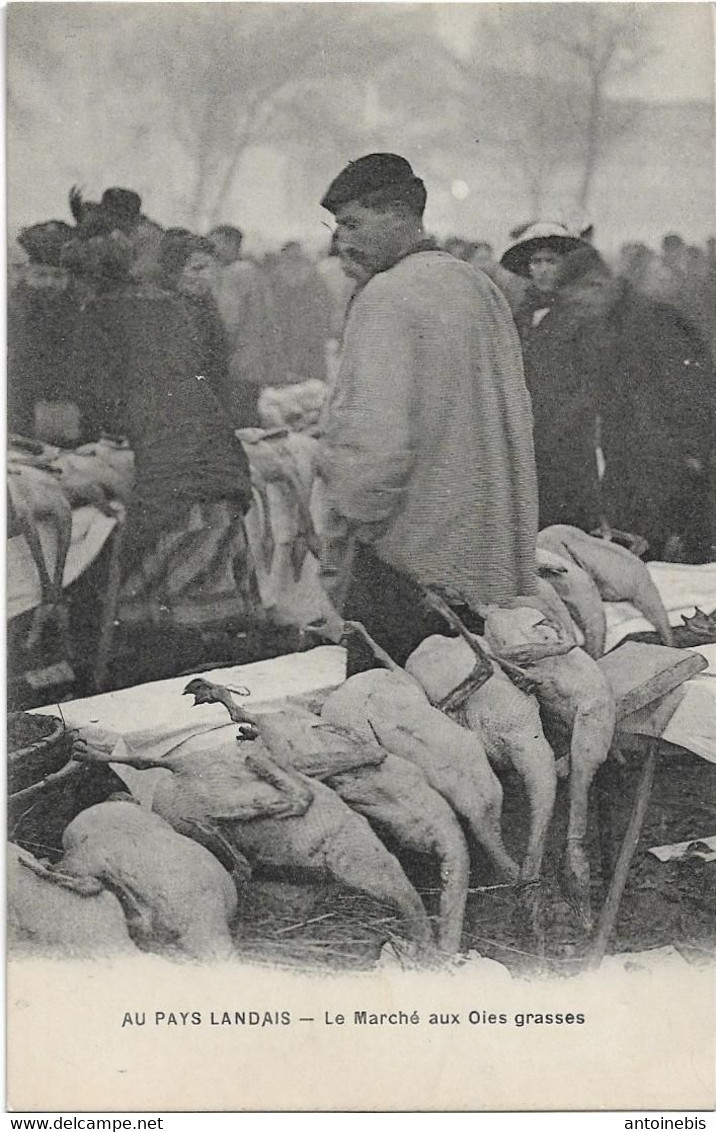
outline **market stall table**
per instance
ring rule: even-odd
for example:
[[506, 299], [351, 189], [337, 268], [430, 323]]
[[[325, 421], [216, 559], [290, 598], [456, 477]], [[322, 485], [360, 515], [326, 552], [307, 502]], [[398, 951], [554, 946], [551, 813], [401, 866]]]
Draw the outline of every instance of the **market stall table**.
[[[98, 556], [117, 524], [117, 517], [104, 513], [94, 506], [81, 506], [72, 511], [72, 535], [63, 576], [63, 587], [67, 588], [87, 569]], [[39, 576], [28, 545], [24, 535], [16, 535], [7, 541], [7, 618], [12, 619], [39, 606], [43, 602]], [[51, 524], [40, 520], [37, 525], [45, 559], [50, 566], [57, 560], [57, 535]]]
[[[649, 806], [658, 755], [665, 735], [677, 711], [687, 697], [683, 687], [708, 666], [708, 658], [695, 652], [627, 642], [623, 647], [609, 654], [598, 663], [613, 687], [617, 700], [617, 726], [612, 751], [616, 752], [634, 736], [646, 741], [645, 759], [633, 800], [632, 809], [587, 958], [587, 966], [598, 966], [603, 958], [617, 919], [629, 872]], [[605, 837], [611, 839], [610, 796], [602, 775], [600, 795], [600, 838], [603, 862], [609, 855], [611, 847], [604, 844]], [[711, 732], [716, 747], [716, 726]], [[609, 774], [609, 760], [603, 772]]]
[[[628, 643], [601, 663], [611, 672], [622, 707], [617, 736], [620, 741], [635, 735], [651, 738], [629, 822], [588, 959], [595, 965], [602, 959], [613, 927], [648, 804], [661, 736], [711, 762], [716, 762], [716, 646], [706, 646], [697, 652]], [[194, 734], [232, 727], [221, 704], [193, 708], [191, 698], [182, 696], [187, 680], [186, 676], [120, 690], [61, 705], [68, 726], [76, 729], [89, 742], [110, 752], [142, 751], [165, 755]], [[251, 710], [270, 710], [272, 704], [290, 698], [319, 699], [346, 679], [346, 653], [340, 646], [322, 646], [315, 649], [246, 665], [219, 669], [202, 674], [209, 680], [228, 686], [245, 686], [251, 691]], [[143, 804], [150, 805], [158, 777], [170, 772], [159, 769], [139, 771], [115, 764], [115, 768]], [[638, 658], [659, 658], [655, 679], [640, 680]], [[57, 706], [40, 709], [47, 714], [57, 714]], [[711, 657], [714, 671], [697, 672], [706, 668]]]

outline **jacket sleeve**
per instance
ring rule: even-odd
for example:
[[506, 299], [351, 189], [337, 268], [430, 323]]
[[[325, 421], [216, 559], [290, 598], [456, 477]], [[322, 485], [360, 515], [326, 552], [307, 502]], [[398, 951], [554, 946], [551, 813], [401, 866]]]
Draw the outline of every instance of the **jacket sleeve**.
[[406, 482], [413, 462], [413, 440], [411, 434], [411, 406], [415, 397], [414, 343], [403, 311], [384, 285], [386, 281], [379, 277], [369, 284], [354, 304], [347, 328], [343, 359], [328, 417], [320, 458], [320, 465], [331, 502], [336, 511], [353, 525], [383, 524], [401, 509]]

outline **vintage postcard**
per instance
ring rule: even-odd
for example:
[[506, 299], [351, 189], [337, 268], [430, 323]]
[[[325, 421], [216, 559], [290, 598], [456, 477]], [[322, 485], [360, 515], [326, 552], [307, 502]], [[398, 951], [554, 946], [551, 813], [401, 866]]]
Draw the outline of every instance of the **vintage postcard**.
[[664, 1111], [682, 1128], [715, 1105], [716, 712], [715, 307], [713, 9], [702, 3], [9, 3], [7, 15], [7, 613], [8, 619], [7, 1106], [12, 1113]]

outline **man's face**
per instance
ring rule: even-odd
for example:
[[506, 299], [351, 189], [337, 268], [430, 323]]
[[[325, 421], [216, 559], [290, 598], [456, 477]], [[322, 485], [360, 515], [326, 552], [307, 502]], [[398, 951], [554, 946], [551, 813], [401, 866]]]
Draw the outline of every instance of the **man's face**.
[[367, 207], [357, 202], [349, 202], [338, 209], [335, 215], [338, 253], [345, 273], [353, 278], [365, 278], [390, 267], [402, 250], [404, 238], [399, 231], [400, 219], [395, 210], [388, 208], [381, 210]]

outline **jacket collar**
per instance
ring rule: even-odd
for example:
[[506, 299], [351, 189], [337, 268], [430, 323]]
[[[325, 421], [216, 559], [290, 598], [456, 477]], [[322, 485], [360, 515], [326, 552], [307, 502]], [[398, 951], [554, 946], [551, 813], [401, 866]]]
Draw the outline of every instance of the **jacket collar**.
[[431, 251], [441, 251], [440, 246], [431, 236], [423, 235], [413, 244], [383, 268], [375, 272], [366, 279], [357, 285], [351, 297], [349, 304], [349, 310], [354, 301], [368, 283], [376, 276], [390, 270], [398, 264], [409, 257], [421, 253]]

